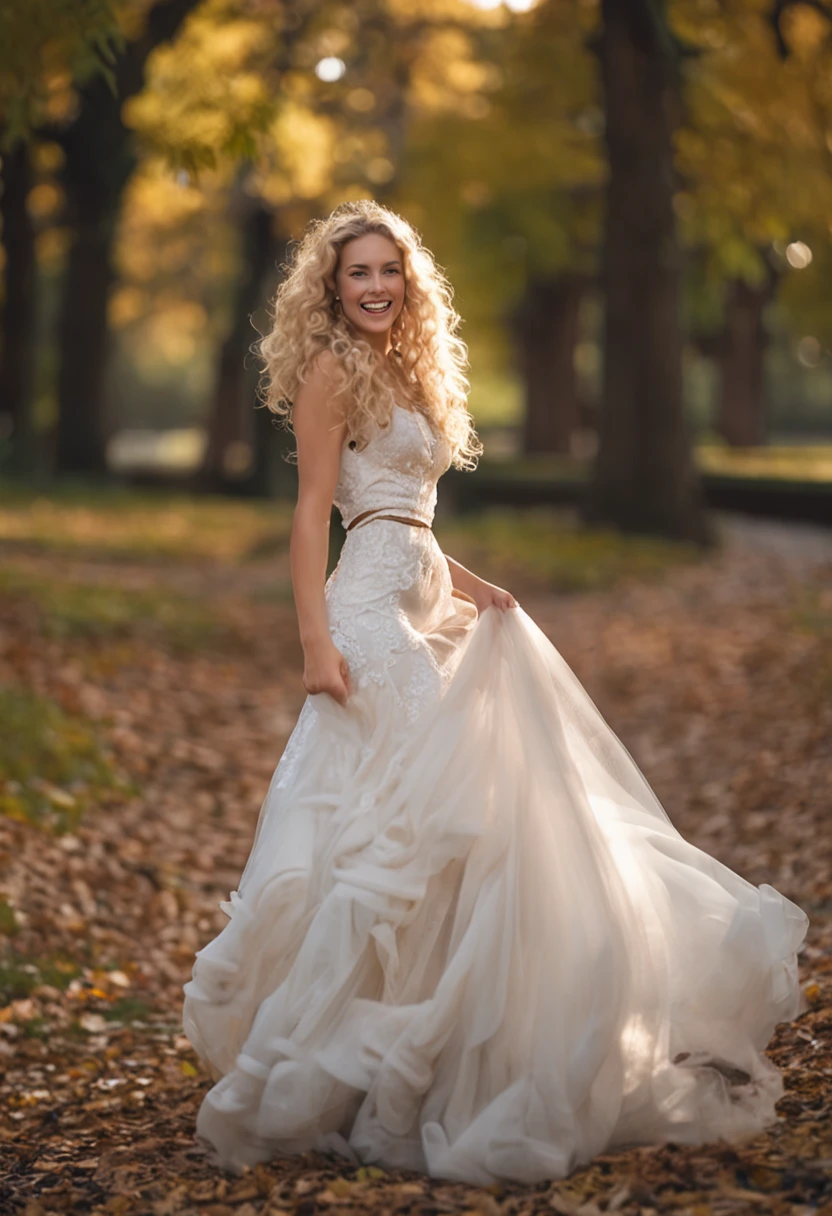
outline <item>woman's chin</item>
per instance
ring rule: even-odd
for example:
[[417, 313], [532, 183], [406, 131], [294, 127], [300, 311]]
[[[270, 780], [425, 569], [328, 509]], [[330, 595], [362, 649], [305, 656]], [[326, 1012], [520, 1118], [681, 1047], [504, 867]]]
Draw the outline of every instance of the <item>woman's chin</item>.
[[345, 314], [351, 326], [357, 333], [369, 340], [377, 340], [382, 336], [389, 333], [401, 311], [392, 309], [387, 313], [383, 313], [376, 316], [362, 311], [357, 312], [352, 310]]
[[372, 343], [376, 343], [382, 338], [389, 334], [393, 324], [385, 318], [383, 323], [380, 321], [368, 324], [357, 321], [350, 318], [350, 323], [355, 332], [361, 337]]

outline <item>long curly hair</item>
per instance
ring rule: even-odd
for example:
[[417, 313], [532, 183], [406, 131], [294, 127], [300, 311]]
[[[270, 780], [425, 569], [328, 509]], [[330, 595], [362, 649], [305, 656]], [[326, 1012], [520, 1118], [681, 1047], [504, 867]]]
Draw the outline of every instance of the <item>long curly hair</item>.
[[[328, 349], [336, 358], [337, 391], [345, 393], [348, 436], [362, 447], [375, 427], [389, 423], [396, 398], [404, 391], [413, 405], [425, 414], [450, 445], [454, 466], [472, 469], [482, 449], [467, 408], [467, 348], [457, 334], [460, 319], [453, 307], [451, 286], [411, 225], [396, 213], [371, 200], [362, 200], [341, 204], [328, 217], [313, 221], [291, 255], [275, 298], [272, 328], [257, 345], [264, 364], [263, 404], [291, 424], [292, 403], [318, 355]], [[402, 255], [405, 284], [405, 303], [391, 330], [393, 361], [382, 358], [345, 318], [332, 288], [342, 249], [349, 241], [373, 232], [391, 239]]]

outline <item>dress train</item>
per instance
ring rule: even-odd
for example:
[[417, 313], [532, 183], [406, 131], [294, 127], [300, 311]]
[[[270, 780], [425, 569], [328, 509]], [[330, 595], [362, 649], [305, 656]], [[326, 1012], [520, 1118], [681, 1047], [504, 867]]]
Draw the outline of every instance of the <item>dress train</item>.
[[[526, 1183], [560, 1177], [605, 1149], [664, 1140], [688, 1143], [752, 1134], [773, 1120], [782, 1079], [762, 1053], [776, 1024], [799, 1010], [795, 957], [808, 925], [804, 912], [769, 886], [755, 887], [680, 837], [631, 758], [557, 651], [522, 609], [476, 614], [443, 585], [419, 634], [448, 667], [431, 709], [403, 722], [399, 684], [368, 678], [343, 708], [323, 694], [308, 699], [263, 805], [253, 850], [237, 891], [224, 906], [230, 922], [199, 954], [185, 992], [184, 1029], [217, 1081], [203, 1102], [196, 1130], [232, 1171], [285, 1151], [334, 1150], [347, 1158], [485, 1185], [502, 1177]], [[392, 523], [375, 523], [374, 531], [397, 529], [414, 551], [436, 551], [434, 538]]]

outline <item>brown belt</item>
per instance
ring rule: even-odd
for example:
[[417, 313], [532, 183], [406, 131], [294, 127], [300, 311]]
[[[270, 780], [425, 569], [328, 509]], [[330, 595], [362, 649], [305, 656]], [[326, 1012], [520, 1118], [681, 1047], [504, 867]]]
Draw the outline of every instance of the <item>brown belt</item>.
[[374, 512], [381, 509], [376, 508], [364, 511], [354, 518], [346, 528], [346, 532], [350, 531], [358, 525], [365, 521], [369, 521], [369, 516], [375, 519], [388, 520], [408, 525], [429, 528], [432, 526], [423, 520], [414, 519], [391, 514], [378, 515]]

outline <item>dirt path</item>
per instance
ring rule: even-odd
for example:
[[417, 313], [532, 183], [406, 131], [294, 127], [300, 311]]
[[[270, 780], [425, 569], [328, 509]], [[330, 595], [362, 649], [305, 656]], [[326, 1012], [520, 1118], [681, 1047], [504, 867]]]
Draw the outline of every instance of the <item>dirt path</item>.
[[[755, 882], [769, 881], [808, 910], [813, 926], [801, 963], [808, 1010], [795, 1025], [779, 1032], [771, 1052], [787, 1075], [780, 1125], [742, 1148], [647, 1149], [604, 1158], [561, 1184], [479, 1190], [308, 1158], [272, 1164], [233, 1181], [210, 1169], [192, 1139], [195, 1113], [208, 1082], [178, 1028], [182, 989], [195, 951], [225, 923], [217, 906], [238, 880], [267, 783], [302, 702], [300, 658], [284, 580], [265, 562], [241, 572], [224, 566], [83, 563], [14, 550], [8, 562], [27, 577], [55, 584], [117, 580], [138, 590], [172, 584], [211, 609], [221, 626], [214, 639], [191, 645], [188, 617], [169, 625], [130, 619], [109, 630], [54, 630], [26, 591], [7, 596], [0, 608], [0, 686], [30, 690], [60, 707], [68, 734], [94, 723], [118, 778], [104, 782], [78, 822], [62, 835], [24, 820], [8, 801], [0, 818], [1, 1052], [0, 1211], [213, 1216], [338, 1212], [598, 1213], [832, 1213], [832, 875], [829, 826], [832, 789], [832, 541], [823, 532], [726, 521], [727, 543], [717, 557], [673, 569], [659, 582], [573, 596], [526, 595], [522, 602], [560, 649], [639, 762], [682, 833]], [[76, 812], [47, 781], [45, 802], [71, 823]]]

